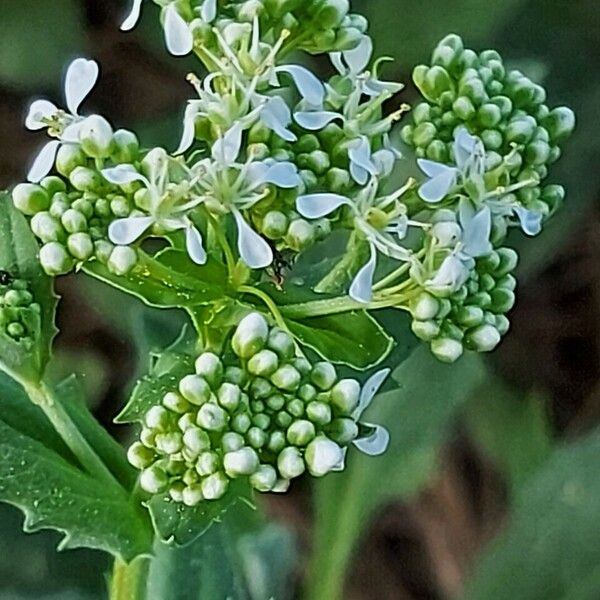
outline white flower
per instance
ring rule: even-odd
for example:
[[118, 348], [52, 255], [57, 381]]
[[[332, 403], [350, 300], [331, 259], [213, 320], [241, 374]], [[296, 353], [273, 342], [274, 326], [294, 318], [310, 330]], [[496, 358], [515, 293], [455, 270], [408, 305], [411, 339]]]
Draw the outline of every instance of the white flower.
[[148, 153], [142, 164], [148, 173], [148, 177], [138, 172], [132, 165], [126, 164], [103, 170], [102, 173], [106, 180], [115, 185], [126, 185], [136, 181], [143, 183], [150, 195], [150, 208], [148, 216], [136, 216], [117, 219], [110, 224], [108, 233], [111, 241], [119, 245], [130, 245], [139, 239], [151, 228], [156, 225], [168, 231], [185, 230], [187, 251], [191, 259], [198, 264], [204, 264], [207, 259], [201, 233], [193, 223], [187, 213], [200, 204], [202, 200], [198, 198], [192, 198], [185, 187], [181, 190], [169, 183], [169, 157], [163, 149], [157, 148]]
[[349, 295], [358, 302], [369, 303], [372, 298], [372, 287], [377, 261], [377, 252], [402, 262], [412, 262], [413, 254], [399, 242], [405, 237], [409, 225], [421, 226], [421, 224], [407, 219], [405, 205], [398, 200], [412, 185], [411, 181], [391, 195], [381, 197], [377, 196], [378, 184], [376, 179], [372, 179], [366, 187], [353, 199], [338, 194], [328, 193], [310, 194], [298, 197], [296, 204], [299, 213], [308, 219], [317, 219], [329, 215], [342, 206], [347, 206], [352, 210], [356, 229], [360, 231], [369, 243], [370, 257], [366, 264], [360, 269], [350, 286]]
[[469, 180], [477, 183], [481, 182], [485, 169], [485, 150], [480, 139], [469, 134], [465, 128], [461, 127], [455, 132], [454, 151], [455, 166], [450, 166], [426, 159], [418, 159], [417, 162], [420, 169], [424, 172], [428, 179], [419, 189], [419, 195], [426, 203], [437, 203], [444, 199], [459, 183], [463, 184]]
[[51, 171], [58, 151], [61, 145], [65, 143], [79, 143], [79, 131], [86, 118], [79, 115], [78, 111], [80, 106], [96, 84], [99, 74], [99, 66], [95, 61], [82, 58], [77, 58], [69, 65], [65, 78], [65, 86], [64, 93], [68, 112], [58, 108], [50, 101], [43, 99], [34, 101], [30, 106], [25, 122], [26, 127], [31, 130], [48, 129], [50, 134], [58, 139], [48, 142], [42, 149], [35, 160], [28, 174], [29, 181], [38, 182], [42, 179]]

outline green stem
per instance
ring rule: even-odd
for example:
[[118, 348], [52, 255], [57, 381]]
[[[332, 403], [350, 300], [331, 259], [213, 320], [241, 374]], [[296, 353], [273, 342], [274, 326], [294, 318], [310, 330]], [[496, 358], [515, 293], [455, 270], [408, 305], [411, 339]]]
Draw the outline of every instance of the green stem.
[[57, 396], [50, 387], [42, 381], [38, 383], [22, 382], [32, 402], [42, 409], [57, 432], [85, 469], [94, 477], [112, 487], [121, 487], [118, 481], [99, 457], [79, 430]]
[[146, 600], [147, 584], [149, 565], [150, 558], [145, 557], [141, 557], [128, 564], [117, 558], [114, 563], [110, 584], [109, 597], [110, 600]]
[[372, 305], [368, 305], [358, 302], [347, 296], [332, 298], [301, 303], [281, 306], [281, 312], [285, 317], [292, 318], [300, 318], [324, 316], [357, 310], [363, 310], [367, 308], [373, 308]]
[[251, 286], [242, 285], [238, 287], [238, 291], [244, 293], [256, 296], [262, 300], [271, 312], [279, 327], [280, 327], [286, 331], [288, 330], [287, 326], [278, 306], [268, 294], [258, 289]]

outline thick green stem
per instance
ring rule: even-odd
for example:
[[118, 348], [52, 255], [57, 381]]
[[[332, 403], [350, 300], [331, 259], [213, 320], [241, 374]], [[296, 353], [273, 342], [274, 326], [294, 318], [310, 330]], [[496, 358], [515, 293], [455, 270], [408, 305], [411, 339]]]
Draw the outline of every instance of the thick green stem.
[[141, 557], [128, 564], [120, 559], [116, 559], [113, 566], [113, 570], [110, 583], [109, 600], [146, 600], [148, 574], [150, 559], [146, 557]]
[[113, 487], [122, 487], [79, 430], [60, 401], [51, 388], [42, 381], [36, 384], [23, 382], [23, 385], [32, 401], [43, 410], [57, 432], [82, 465], [91, 475]]

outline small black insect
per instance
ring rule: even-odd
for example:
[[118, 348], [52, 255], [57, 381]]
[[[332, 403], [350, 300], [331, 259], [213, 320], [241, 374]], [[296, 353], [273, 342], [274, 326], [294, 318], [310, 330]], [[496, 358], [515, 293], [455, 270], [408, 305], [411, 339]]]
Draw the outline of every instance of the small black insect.
[[0, 270], [0, 285], [5, 285], [3, 286], [9, 285], [14, 281], [14, 277], [8, 272], [4, 270]]
[[277, 288], [281, 290], [286, 278], [287, 273], [292, 266], [292, 262], [283, 254], [272, 246], [273, 250], [274, 258], [272, 265], [271, 264], [272, 281]]

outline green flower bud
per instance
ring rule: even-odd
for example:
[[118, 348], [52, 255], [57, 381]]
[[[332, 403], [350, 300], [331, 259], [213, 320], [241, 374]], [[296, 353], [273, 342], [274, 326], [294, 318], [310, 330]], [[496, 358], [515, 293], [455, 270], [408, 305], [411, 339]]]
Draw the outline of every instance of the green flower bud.
[[270, 350], [266, 349], [257, 353], [248, 361], [247, 368], [250, 373], [257, 376], [268, 377], [276, 371], [279, 365], [278, 357], [276, 353]]
[[208, 434], [192, 424], [185, 429], [183, 436], [183, 443], [185, 447], [193, 456], [197, 456], [210, 449], [211, 443]]
[[55, 163], [57, 171], [63, 176], [68, 177], [74, 169], [80, 166], [86, 166], [88, 159], [79, 146], [74, 144], [64, 144], [59, 147]]
[[314, 225], [303, 219], [296, 219], [290, 223], [285, 239], [290, 248], [298, 252], [304, 250], [310, 246], [315, 242], [316, 236]]
[[282, 409], [285, 404], [286, 400], [284, 396], [280, 394], [276, 393], [277, 394], [273, 394], [266, 399], [266, 406], [273, 411], [278, 411]]
[[246, 434], [246, 440], [250, 446], [256, 449], [260, 449], [266, 444], [267, 440], [267, 435], [264, 430], [256, 426], [252, 426]]
[[250, 394], [257, 400], [265, 399], [273, 393], [273, 387], [270, 382], [263, 378], [257, 377], [252, 382], [250, 388]]
[[270, 331], [267, 343], [268, 348], [277, 353], [282, 360], [290, 360], [294, 355], [295, 351], [293, 339], [291, 335], [279, 328], [274, 328]]
[[426, 321], [436, 317], [440, 308], [440, 303], [434, 296], [426, 292], [422, 292], [415, 300], [411, 306], [411, 311], [415, 319], [422, 321]]
[[358, 404], [360, 395], [360, 386], [359, 382], [353, 379], [342, 379], [335, 384], [331, 391], [331, 402], [334, 408], [341, 414], [350, 415], [354, 410]]
[[305, 464], [299, 450], [294, 447], [287, 447], [282, 450], [278, 456], [277, 461], [278, 470], [282, 477], [286, 479], [292, 479], [300, 476], [305, 470]]
[[92, 115], [84, 120], [79, 131], [79, 137], [82, 150], [89, 156], [93, 158], [100, 159], [107, 158], [110, 154], [113, 142], [113, 130], [110, 124], [104, 117], [97, 115]]
[[25, 215], [32, 216], [39, 212], [48, 210], [50, 206], [50, 197], [45, 189], [38, 185], [30, 183], [23, 183], [16, 186], [12, 193], [13, 202], [16, 208]]
[[183, 502], [183, 491], [186, 486], [181, 482], [175, 482], [170, 485], [169, 491], [169, 495], [171, 499], [175, 502], [179, 502], [179, 503]]
[[101, 176], [95, 171], [89, 168], [81, 166], [76, 166], [71, 172], [69, 176], [69, 180], [75, 189], [83, 192], [96, 190], [102, 186], [103, 182]]
[[178, 394], [174, 392], [169, 392], [164, 395], [162, 403], [164, 406], [173, 412], [180, 414], [188, 413], [190, 406], [188, 402]]
[[225, 409], [231, 412], [237, 409], [241, 400], [241, 389], [235, 384], [224, 382], [220, 387], [217, 393], [218, 403]]
[[414, 334], [420, 339], [424, 341], [431, 341], [439, 335], [440, 331], [440, 326], [436, 322], [431, 320], [423, 321], [413, 320], [411, 324], [411, 328]]
[[315, 364], [310, 374], [312, 382], [321, 390], [325, 391], [331, 389], [337, 380], [337, 373], [335, 368], [331, 363], [325, 362], [320, 362]]
[[499, 343], [502, 337], [493, 325], [482, 325], [468, 332], [465, 338], [465, 343], [468, 348], [480, 352], [488, 352], [494, 349]]
[[285, 391], [294, 391], [299, 387], [301, 380], [301, 375], [299, 371], [291, 365], [284, 365], [279, 367], [271, 377], [272, 383], [277, 387]]
[[469, 98], [465, 96], [459, 96], [454, 102], [452, 108], [455, 113], [458, 117], [464, 121], [470, 120], [475, 114], [476, 110], [473, 104]]
[[287, 412], [294, 417], [303, 417], [305, 410], [305, 406], [303, 401], [298, 398], [294, 398], [289, 400], [286, 407]]
[[524, 116], [524, 117], [512, 120], [508, 125], [505, 132], [505, 137], [508, 143], [526, 144], [531, 140], [537, 126], [537, 123], [533, 117], [529, 116]]
[[483, 310], [479, 307], [475, 306], [464, 306], [457, 309], [455, 313], [455, 319], [460, 325], [466, 328], [476, 327], [483, 322], [484, 314]]
[[306, 415], [310, 420], [318, 425], [325, 425], [331, 422], [332, 415], [330, 406], [324, 402], [318, 401], [313, 401], [308, 404], [306, 408]]
[[329, 437], [339, 444], [346, 446], [357, 437], [359, 432], [357, 423], [352, 418], [338, 418], [333, 420], [327, 430]]
[[293, 417], [288, 413], [284, 411], [281, 411], [276, 414], [275, 421], [278, 426], [284, 429], [286, 429], [290, 426], [293, 421]]
[[272, 240], [279, 240], [286, 234], [289, 224], [287, 216], [283, 213], [279, 211], [270, 211], [264, 216], [261, 228], [262, 233], [268, 238]]
[[220, 461], [218, 455], [214, 452], [203, 452], [198, 458], [196, 464], [196, 470], [200, 476], [206, 476], [215, 473], [219, 469], [220, 465]]
[[60, 178], [56, 176], [48, 176], [40, 181], [40, 185], [45, 189], [50, 197], [51, 197], [58, 193], [62, 193], [66, 192], [66, 185], [64, 181]]
[[177, 423], [179, 428], [182, 432], [186, 432], [188, 429], [196, 427], [195, 417], [194, 413], [188, 412], [190, 413], [186, 413], [180, 417]]
[[166, 430], [169, 426], [171, 420], [170, 418], [169, 411], [161, 406], [157, 405], [150, 408], [144, 417], [144, 421], [147, 427], [151, 429], [162, 430]]
[[202, 493], [205, 499], [210, 500], [216, 500], [224, 496], [227, 490], [229, 482], [224, 474], [220, 473], [214, 473], [202, 481]]
[[32, 232], [44, 243], [56, 241], [63, 241], [66, 237], [65, 232], [60, 222], [48, 212], [44, 211], [33, 215], [30, 224]]
[[156, 448], [164, 454], [175, 454], [181, 450], [183, 444], [182, 435], [178, 432], [174, 432], [172, 433], [163, 433], [157, 434], [155, 440]]
[[562, 142], [571, 135], [575, 127], [576, 121], [575, 116], [572, 110], [566, 107], [557, 107], [551, 111], [542, 124], [548, 131], [552, 140], [556, 142]]
[[204, 499], [204, 495], [202, 489], [202, 484], [194, 483], [195, 484], [189, 485], [182, 490], [182, 502], [187, 506], [192, 507], [196, 506], [201, 503]]
[[197, 423], [203, 428], [209, 431], [220, 431], [224, 429], [228, 421], [227, 413], [218, 405], [210, 403], [206, 403], [201, 406], [198, 412]]
[[245, 434], [251, 426], [251, 420], [249, 416], [245, 413], [241, 413], [234, 416], [232, 422], [232, 428], [237, 432], [241, 434]]
[[235, 353], [241, 358], [249, 358], [262, 349], [267, 341], [269, 330], [266, 319], [258, 313], [252, 313], [243, 318], [235, 331], [232, 341], [232, 347]]
[[70, 235], [67, 241], [67, 247], [72, 256], [78, 260], [82, 261], [86, 261], [93, 255], [94, 247], [92, 240], [89, 234], [85, 233], [75, 233]]
[[222, 447], [225, 452], [234, 452], [240, 449], [244, 446], [244, 438], [240, 434], [233, 432], [228, 432], [223, 435], [221, 442]]
[[502, 118], [502, 113], [499, 107], [493, 103], [487, 103], [478, 108], [477, 115], [477, 120], [482, 127], [486, 129], [491, 129], [497, 126], [500, 122]]
[[244, 447], [233, 452], [229, 452], [224, 455], [223, 462], [225, 471], [229, 477], [235, 478], [235, 477], [251, 475], [258, 469], [259, 463], [258, 455], [256, 454], [255, 450], [249, 447]]
[[230, 366], [225, 369], [224, 376], [225, 381], [238, 385], [242, 387], [246, 384], [247, 380], [247, 374], [243, 369], [234, 366]]
[[132, 163], [138, 158], [139, 152], [139, 142], [137, 136], [132, 132], [124, 129], [120, 129], [115, 132], [113, 137], [112, 152], [111, 156], [115, 164]]
[[140, 440], [143, 445], [149, 448], [154, 449], [155, 445], [155, 440], [156, 432], [149, 428], [143, 427], [140, 433]]
[[497, 253], [500, 258], [500, 264], [497, 269], [495, 274], [498, 278], [514, 271], [518, 263], [518, 255], [516, 251], [510, 248], [504, 247], [496, 250]]
[[162, 492], [167, 488], [168, 482], [168, 477], [164, 470], [155, 465], [142, 471], [140, 477], [140, 485], [143, 490], [151, 494], [158, 494]]
[[340, 446], [331, 440], [324, 436], [319, 436], [309, 443], [305, 452], [305, 459], [309, 472], [316, 477], [321, 477], [332, 471], [342, 463], [344, 458], [344, 452]]
[[146, 447], [140, 442], [136, 442], [130, 446], [127, 452], [127, 457], [130, 464], [139, 470], [143, 470], [151, 465], [155, 458], [155, 454], [151, 449]]
[[62, 275], [68, 272], [73, 268], [74, 262], [72, 258], [61, 244], [57, 242], [51, 242], [44, 245], [40, 250], [39, 258], [42, 267], [47, 274], [54, 276]]
[[67, 232], [71, 233], [86, 232], [88, 227], [86, 217], [80, 212], [73, 209], [69, 209], [62, 214], [61, 221], [63, 226]]
[[277, 481], [277, 474], [275, 469], [269, 465], [260, 465], [258, 469], [251, 475], [249, 481], [252, 487], [261, 492], [268, 492], [273, 489]]
[[505, 313], [512, 309], [516, 300], [514, 292], [508, 289], [499, 288], [490, 292], [491, 300], [491, 305], [495, 312], [501, 313]]
[[94, 250], [97, 260], [103, 264], [107, 264], [114, 249], [114, 246], [109, 242], [105, 240], [99, 240], [94, 243]]
[[312, 422], [303, 419], [295, 421], [291, 424], [287, 431], [287, 435], [286, 435], [288, 442], [296, 446], [304, 446], [310, 442], [316, 435], [316, 431]]
[[432, 352], [441, 362], [451, 363], [455, 362], [463, 354], [463, 346], [461, 342], [450, 338], [442, 337], [432, 340], [431, 347]]
[[412, 137], [414, 145], [418, 147], [425, 147], [429, 145], [437, 136], [437, 129], [433, 124], [429, 122], [425, 122], [420, 124], [414, 129]]
[[123, 276], [131, 271], [137, 263], [137, 254], [135, 250], [127, 246], [115, 246], [112, 251], [107, 264], [110, 271], [116, 275]]
[[317, 389], [312, 385], [307, 383], [300, 386], [298, 390], [298, 396], [302, 401], [306, 403], [310, 402], [316, 398], [318, 394]]
[[131, 204], [128, 199], [123, 196], [116, 196], [111, 200], [110, 205], [110, 209], [113, 214], [117, 217], [124, 218], [129, 216], [132, 210]]

